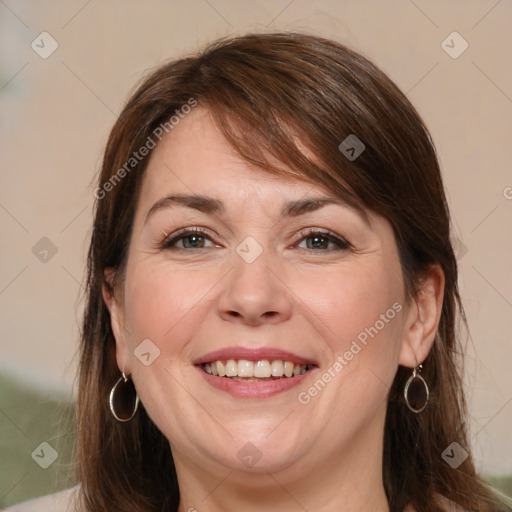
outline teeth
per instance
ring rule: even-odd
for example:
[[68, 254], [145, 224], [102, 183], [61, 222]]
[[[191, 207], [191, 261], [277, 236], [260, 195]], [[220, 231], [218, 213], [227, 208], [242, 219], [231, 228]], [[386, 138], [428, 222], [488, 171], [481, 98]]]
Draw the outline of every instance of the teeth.
[[284, 373], [284, 364], [281, 360], [277, 360], [272, 362], [271, 369], [271, 373], [273, 377], [282, 377]]
[[260, 378], [269, 378], [271, 375], [271, 366], [268, 360], [260, 360], [262, 361], [257, 361], [255, 365], [254, 366], [254, 372], [253, 377]]
[[239, 360], [238, 363], [237, 372], [237, 376], [240, 377], [253, 377], [254, 373], [255, 367], [254, 363], [252, 361], [244, 360]]
[[233, 377], [238, 375], [238, 366], [235, 360], [231, 359], [229, 360], [228, 360], [225, 366], [225, 375], [228, 377]]
[[226, 375], [225, 367], [223, 363], [220, 361], [216, 361], [214, 364], [216, 365], [217, 373], [218, 371], [218, 376], [222, 377]]
[[288, 361], [287, 360], [284, 364], [284, 375], [287, 377], [292, 377], [294, 368], [294, 364]]
[[272, 380], [272, 378], [295, 377], [303, 374], [310, 369], [308, 365], [295, 364], [291, 361], [273, 360], [270, 364], [269, 360], [260, 360], [255, 362], [243, 359], [237, 360], [232, 359], [225, 361], [215, 361], [201, 365], [205, 372], [214, 376], [229, 377], [238, 380], [255, 380], [259, 379], [268, 380]]

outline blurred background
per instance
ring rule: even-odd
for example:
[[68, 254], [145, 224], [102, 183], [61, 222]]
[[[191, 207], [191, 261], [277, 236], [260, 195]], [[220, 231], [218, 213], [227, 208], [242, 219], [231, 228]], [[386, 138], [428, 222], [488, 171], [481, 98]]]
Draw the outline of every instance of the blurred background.
[[372, 0], [151, 0], [143, 1], [111, 0], [0, 0], [0, 221], [2, 232], [0, 275], [0, 507], [72, 486], [73, 397], [85, 256], [92, 219], [94, 181], [108, 133], [130, 91], [147, 71], [166, 60], [190, 53], [218, 37], [255, 31], [294, 30], [317, 34], [343, 42], [369, 57], [397, 83], [423, 116], [437, 145], [453, 217], [455, 243], [461, 271], [460, 285], [472, 336], [468, 343], [465, 379], [471, 413], [471, 438], [478, 469], [495, 486], [512, 496], [512, 373], [509, 368], [512, 357], [512, 174], [510, 150], [512, 118], [512, 2], [495, 0]]

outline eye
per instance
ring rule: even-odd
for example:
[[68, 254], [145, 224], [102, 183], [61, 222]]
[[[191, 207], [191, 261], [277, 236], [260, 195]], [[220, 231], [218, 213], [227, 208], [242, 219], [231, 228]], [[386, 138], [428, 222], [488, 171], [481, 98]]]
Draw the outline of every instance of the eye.
[[[211, 247], [216, 247], [217, 245], [213, 243], [208, 232], [206, 230], [199, 228], [187, 228], [177, 232], [170, 236], [167, 236], [159, 246], [162, 249], [182, 249], [180, 250], [201, 249]], [[206, 246], [208, 241], [213, 245]]]
[[343, 250], [347, 250], [351, 248], [351, 244], [348, 242], [328, 231], [323, 231], [316, 229], [309, 229], [311, 230], [301, 231], [302, 238], [298, 246], [305, 242], [307, 247], [301, 247], [307, 249], [316, 251], [327, 252]]
[[[202, 228], [185, 228], [171, 235], [166, 235], [163, 241], [158, 244], [158, 248], [164, 250], [184, 250], [205, 249], [219, 246], [212, 241], [212, 237], [208, 231]], [[345, 240], [328, 231], [324, 231], [317, 229], [309, 229], [300, 232], [302, 238], [299, 242], [298, 247], [308, 250], [323, 252], [340, 251], [351, 249], [351, 244]]]

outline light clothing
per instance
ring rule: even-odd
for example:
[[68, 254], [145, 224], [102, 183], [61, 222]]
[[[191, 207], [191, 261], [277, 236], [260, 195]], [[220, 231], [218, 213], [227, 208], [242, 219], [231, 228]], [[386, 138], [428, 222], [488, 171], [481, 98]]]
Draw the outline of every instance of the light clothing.
[[[77, 512], [75, 498], [79, 485], [75, 487], [53, 494], [37, 498], [15, 505], [4, 510], [4, 512]], [[440, 497], [440, 503], [444, 506], [446, 511], [455, 512], [469, 512], [443, 497]], [[405, 508], [406, 512], [415, 512], [415, 509], [409, 505]]]
[[76, 491], [78, 490], [78, 486], [49, 495], [37, 498], [17, 504], [6, 509], [4, 512], [76, 512], [75, 499]]

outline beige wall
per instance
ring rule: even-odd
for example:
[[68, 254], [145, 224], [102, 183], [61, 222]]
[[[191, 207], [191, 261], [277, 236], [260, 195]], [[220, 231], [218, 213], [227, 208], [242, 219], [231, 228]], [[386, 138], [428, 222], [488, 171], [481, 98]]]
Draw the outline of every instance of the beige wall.
[[[473, 336], [467, 366], [473, 421], [472, 434], [479, 467], [487, 472], [512, 472], [512, 448], [509, 437], [512, 421], [512, 323], [511, 237], [512, 201], [511, 142], [512, 108], [512, 3], [491, 1], [401, 0], [386, 1], [268, 0], [255, 2], [227, 0], [125, 1], [7, 1], [0, 3], [0, 56], [1, 160], [0, 211], [2, 241], [0, 281], [1, 335], [1, 370], [18, 374], [36, 384], [70, 392], [76, 364], [75, 354], [80, 306], [77, 300], [83, 275], [86, 240], [91, 222], [92, 182], [108, 132], [125, 98], [144, 71], [167, 58], [177, 56], [219, 36], [255, 30], [307, 30], [338, 39], [362, 51], [384, 69], [408, 95], [424, 117], [437, 144], [458, 236], [466, 248], [460, 254], [461, 286]], [[43, 60], [30, 46], [41, 31], [48, 31], [60, 46], [51, 56]], [[470, 44], [464, 53], [454, 60], [442, 49], [441, 42], [455, 30]], [[45, 264], [37, 259], [31, 249], [43, 237], [48, 237], [58, 250]], [[454, 40], [452, 52], [461, 49], [460, 42]], [[47, 38], [41, 52], [51, 48]]]

